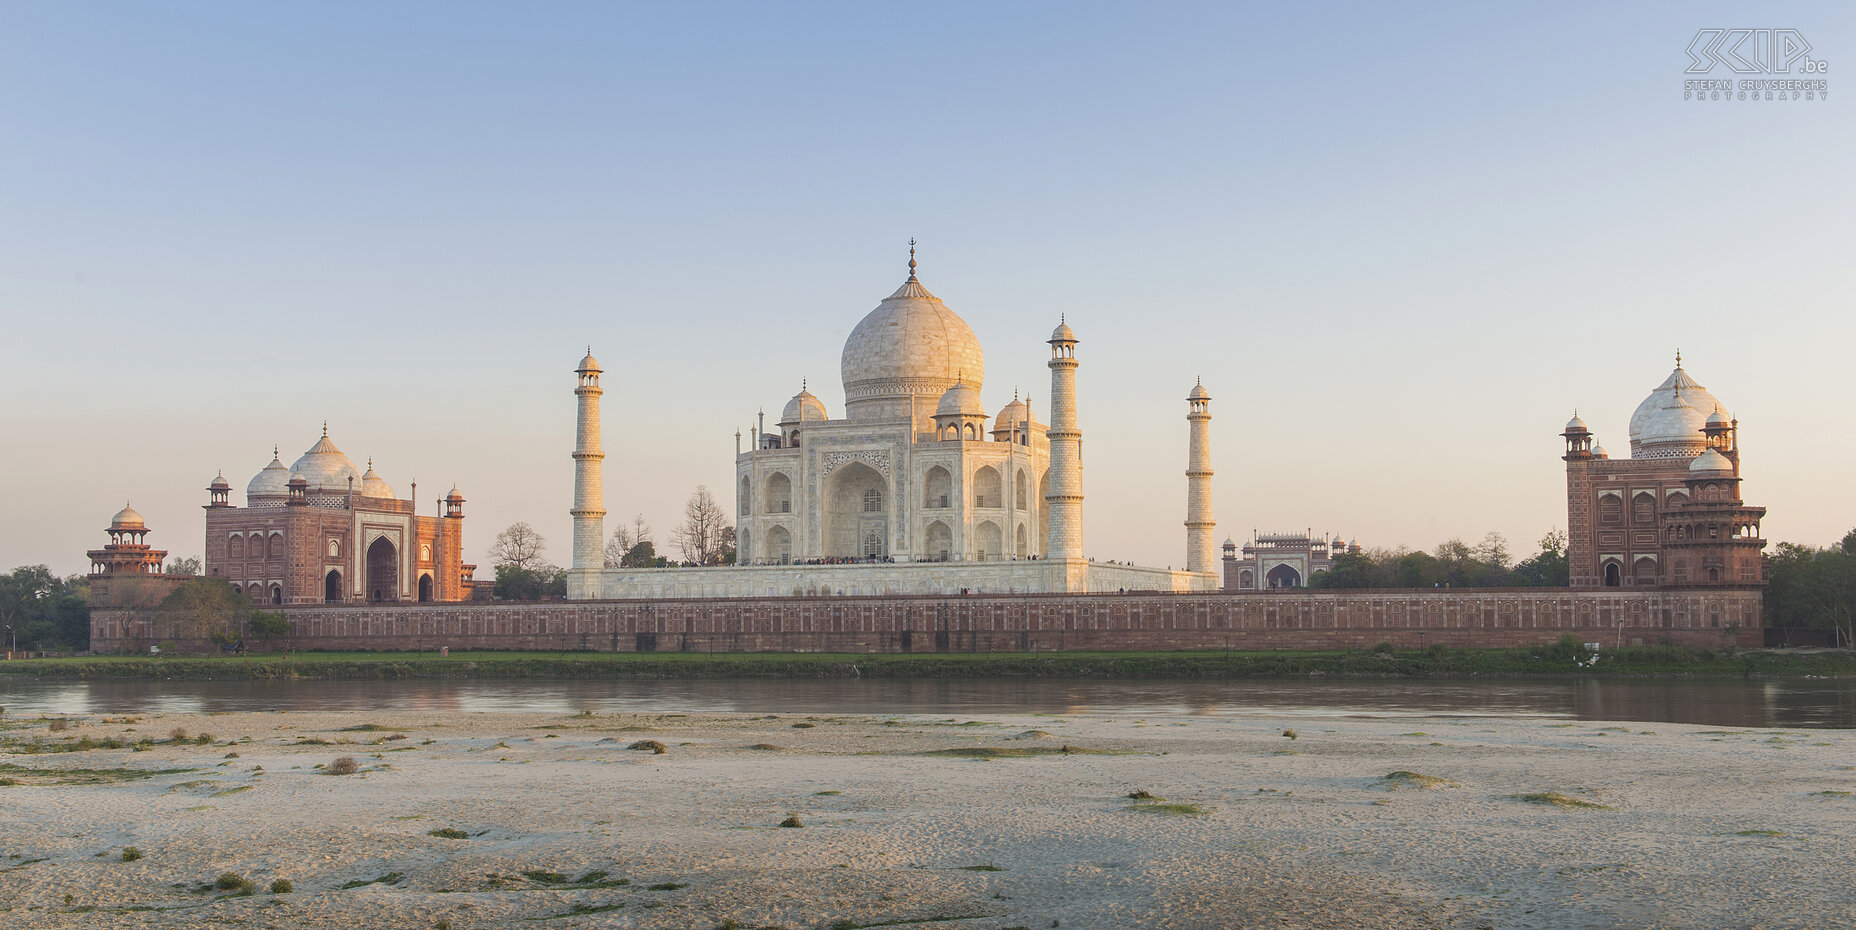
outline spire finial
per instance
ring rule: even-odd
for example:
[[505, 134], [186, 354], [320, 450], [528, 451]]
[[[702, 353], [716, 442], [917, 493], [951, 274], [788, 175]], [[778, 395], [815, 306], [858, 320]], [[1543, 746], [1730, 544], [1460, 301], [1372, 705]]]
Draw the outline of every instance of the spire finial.
[[916, 254], [916, 240], [912, 237], [910, 240], [910, 259], [908, 264], [909, 272], [909, 279], [912, 281], [916, 280], [916, 274], [917, 264], [915, 256]]
[[1680, 369], [1682, 366], [1681, 352], [1678, 346], [1675, 357], [1676, 368]]
[[322, 434], [325, 439], [327, 437], [328, 429], [328, 424], [326, 419], [323, 424], [322, 430]]
[[802, 378], [802, 393], [809, 391], [807, 379]]
[[280, 458], [280, 447], [278, 444], [274, 444], [273, 455], [274, 453], [274, 459]]

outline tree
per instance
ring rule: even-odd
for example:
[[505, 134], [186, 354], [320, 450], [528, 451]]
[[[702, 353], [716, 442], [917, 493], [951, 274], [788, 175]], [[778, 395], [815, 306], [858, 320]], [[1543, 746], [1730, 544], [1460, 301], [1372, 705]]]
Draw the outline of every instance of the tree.
[[1854, 632], [1852, 618], [1856, 616], [1856, 531], [1851, 531], [1835, 546], [1819, 549], [1811, 546], [1785, 542], [1779, 543], [1768, 558], [1765, 609], [1771, 626], [1789, 629], [1825, 629], [1841, 631], [1839, 636], [1847, 642]]
[[248, 629], [251, 635], [267, 642], [274, 638], [291, 635], [292, 628], [285, 615], [280, 612], [254, 611], [248, 623]]
[[637, 543], [626, 553], [621, 562], [621, 567], [628, 568], [644, 568], [663, 567], [669, 564], [668, 559], [658, 555], [653, 542], [647, 539]]
[[[15, 641], [23, 651], [72, 651], [86, 649], [89, 643], [88, 579], [80, 574], [59, 580], [46, 565], [20, 566], [0, 578], [0, 623], [13, 627], [11, 640], [0, 638], [0, 649]], [[5, 637], [8, 631], [0, 627], [0, 637]]]
[[566, 594], [566, 573], [564, 569], [544, 562], [533, 569], [507, 563], [497, 566], [493, 596], [499, 599], [528, 601], [541, 600], [547, 598], [564, 598]]
[[706, 486], [698, 485], [686, 504], [683, 522], [672, 535], [686, 562], [697, 565], [722, 565], [721, 557], [724, 551], [724, 529], [732, 537], [733, 528], [725, 513]]
[[214, 577], [197, 577], [183, 583], [165, 598], [156, 609], [156, 627], [162, 638], [180, 640], [209, 640], [224, 647], [242, 641], [255, 609], [250, 597], [223, 579]]
[[622, 525], [615, 529], [604, 550], [604, 567], [610, 568], [623, 567], [642, 567], [628, 564], [626, 559], [640, 543], [649, 544], [652, 540], [652, 530], [639, 513], [630, 526]]
[[1507, 539], [1500, 532], [1491, 531], [1471, 550], [1474, 558], [1485, 564], [1504, 571], [1508, 569], [1512, 560]]
[[1539, 541], [1540, 552], [1516, 564], [1512, 572], [1511, 583], [1518, 586], [1531, 587], [1564, 587], [1569, 585], [1569, 565], [1567, 553], [1567, 534], [1555, 528]]
[[166, 568], [166, 573], [176, 575], [200, 575], [202, 571], [202, 563], [200, 557], [184, 557], [170, 560]]
[[498, 534], [489, 552], [498, 570], [500, 578], [502, 566], [513, 566], [524, 569], [534, 569], [544, 564], [542, 557], [547, 545], [543, 537], [525, 522], [517, 522]]

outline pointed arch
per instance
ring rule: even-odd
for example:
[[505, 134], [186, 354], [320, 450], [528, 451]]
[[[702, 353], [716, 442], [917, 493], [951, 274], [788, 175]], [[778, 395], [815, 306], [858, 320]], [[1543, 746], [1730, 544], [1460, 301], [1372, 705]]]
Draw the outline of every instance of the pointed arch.
[[924, 552], [930, 561], [950, 561], [953, 556], [953, 533], [945, 521], [935, 520], [926, 528]]
[[777, 525], [767, 529], [763, 558], [772, 562], [784, 564], [792, 560], [792, 540], [790, 531], [786, 527]]
[[995, 509], [1003, 506], [1001, 474], [993, 466], [985, 465], [975, 471], [973, 477], [973, 507], [984, 509]]
[[999, 525], [991, 521], [984, 521], [976, 528], [975, 551], [975, 558], [981, 561], [998, 560], [1004, 557], [1003, 533]]
[[923, 480], [924, 495], [923, 508], [928, 509], [944, 509], [952, 507], [952, 482], [951, 473], [944, 466], [936, 465], [928, 469]]
[[827, 480], [824, 496], [823, 535], [826, 557], [861, 557], [865, 534], [873, 529], [887, 538], [889, 525], [888, 506], [891, 500], [886, 481], [882, 475], [865, 463], [853, 461], [839, 467]]

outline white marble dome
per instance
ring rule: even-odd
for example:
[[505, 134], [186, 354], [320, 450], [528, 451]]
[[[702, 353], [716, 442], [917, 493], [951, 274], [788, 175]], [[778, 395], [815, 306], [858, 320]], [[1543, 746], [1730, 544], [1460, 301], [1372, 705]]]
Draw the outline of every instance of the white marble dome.
[[1015, 396], [1014, 400], [1000, 410], [995, 420], [995, 429], [1009, 429], [1022, 424], [1029, 424], [1031, 420], [1031, 414], [1028, 405], [1022, 400]]
[[1588, 431], [1588, 427], [1585, 421], [1575, 413], [1575, 414], [1567, 423], [1563, 432], [1573, 432]]
[[249, 482], [246, 490], [247, 502], [260, 501], [273, 498], [280, 499], [287, 497], [288, 492], [287, 483], [290, 473], [277, 456], [275, 448], [273, 460]]
[[1696, 455], [1706, 446], [1702, 431], [1710, 413], [1720, 402], [1678, 366], [1636, 409], [1631, 418], [1629, 432], [1632, 458], [1670, 458]]
[[960, 416], [967, 415], [984, 417], [985, 415], [979, 392], [976, 388], [964, 381], [959, 381], [943, 393], [936, 408], [936, 416]]
[[984, 384], [984, 359], [981, 345], [969, 325], [920, 284], [913, 276], [858, 323], [845, 342], [840, 363], [848, 419], [909, 416], [915, 399], [934, 399], [962, 379], [977, 389]]
[[305, 479], [308, 491], [345, 492], [350, 489], [350, 478], [358, 484], [361, 477], [360, 471], [353, 462], [332, 443], [325, 431], [318, 442], [292, 465], [290, 473]]
[[801, 422], [815, 422], [829, 419], [827, 411], [821, 400], [802, 386], [802, 391], [790, 399], [783, 410], [779, 423], [783, 425]]
[[390, 485], [376, 473], [370, 458], [366, 472], [362, 475], [359, 486], [360, 494], [368, 498], [395, 499], [396, 495]]
[[111, 523], [111, 530], [145, 529], [146, 525], [143, 517], [131, 507], [126, 504], [124, 508], [113, 516]]
[[1689, 466], [1689, 472], [1693, 475], [1706, 475], [1710, 474], [1731, 475], [1733, 468], [1732, 461], [1714, 449], [1708, 449], [1694, 459]]

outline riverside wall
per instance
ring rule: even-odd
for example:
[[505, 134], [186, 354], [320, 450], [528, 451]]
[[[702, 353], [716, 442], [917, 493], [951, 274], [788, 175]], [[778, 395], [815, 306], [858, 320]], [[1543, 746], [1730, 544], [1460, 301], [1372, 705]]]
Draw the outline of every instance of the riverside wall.
[[[1433, 591], [1390, 590], [1089, 594], [1009, 594], [627, 599], [588, 601], [285, 606], [293, 635], [259, 647], [325, 650], [584, 650], [622, 652], [810, 652], [887, 653], [1359, 648], [1387, 641], [1397, 646], [1510, 647], [1553, 642], [1568, 633], [1609, 646], [1671, 644], [1705, 648], [1762, 646], [1761, 592], [1757, 589], [1579, 590], [1530, 588]], [[100, 653], [137, 652], [164, 641], [186, 649], [204, 646], [167, 637], [150, 610], [101, 607], [92, 611], [92, 649]]]

